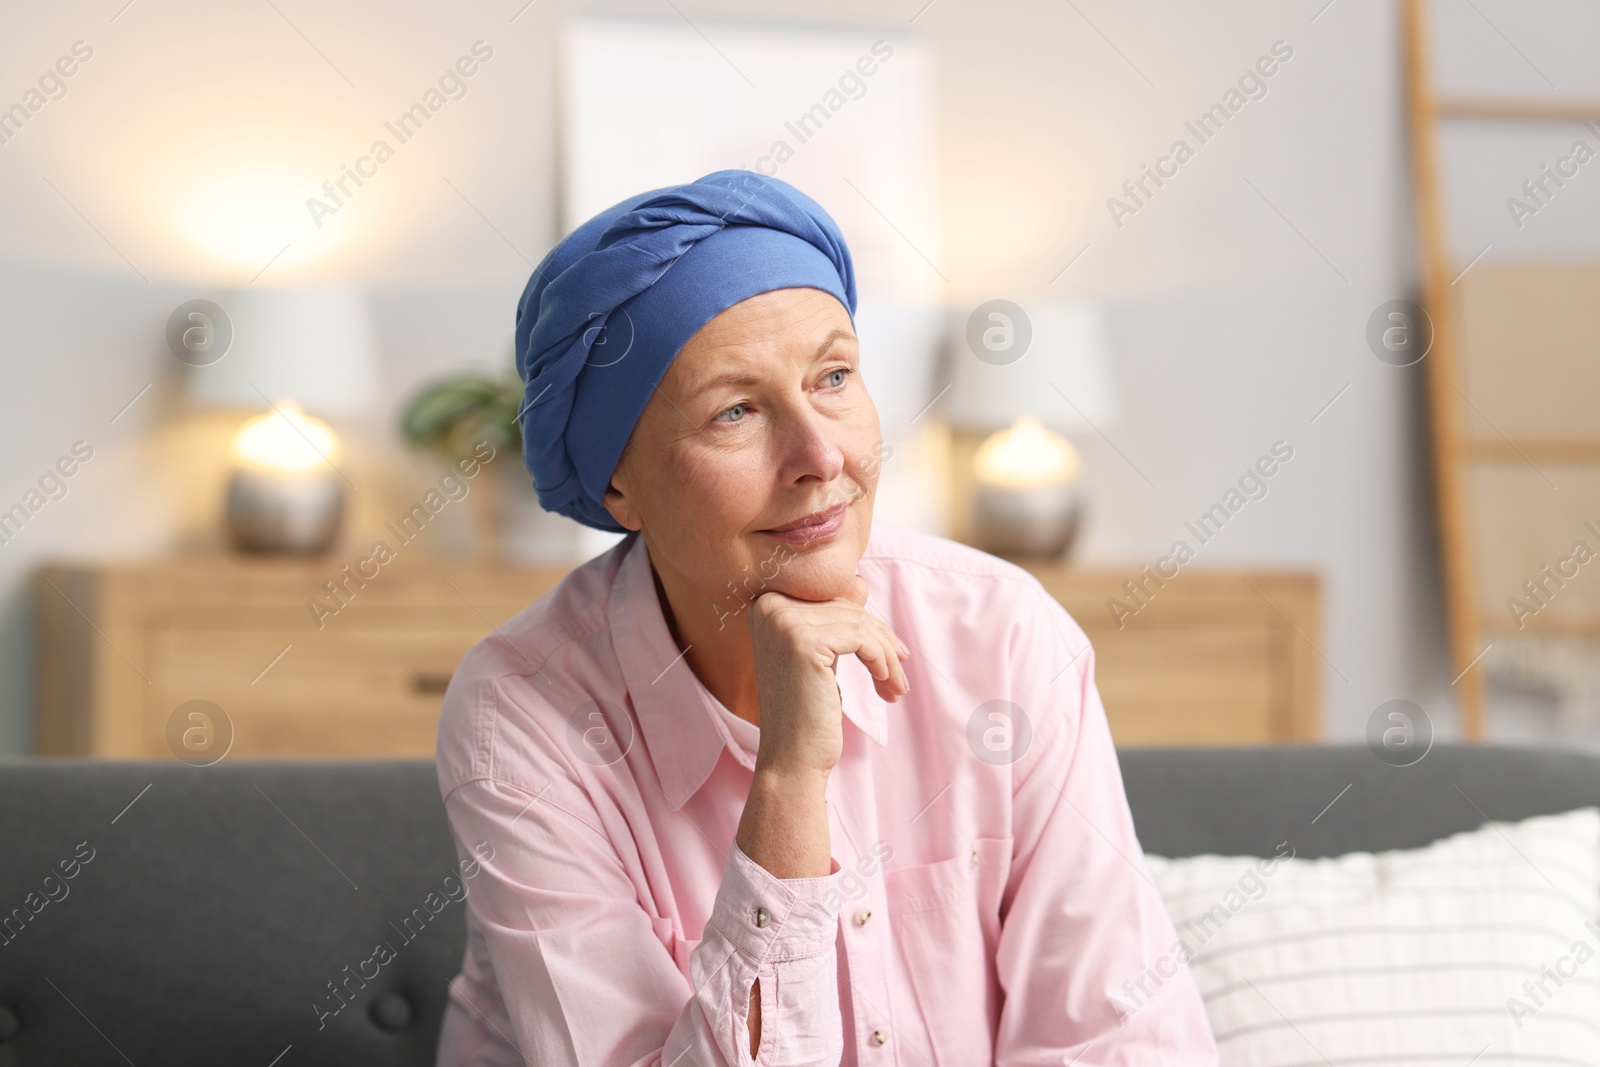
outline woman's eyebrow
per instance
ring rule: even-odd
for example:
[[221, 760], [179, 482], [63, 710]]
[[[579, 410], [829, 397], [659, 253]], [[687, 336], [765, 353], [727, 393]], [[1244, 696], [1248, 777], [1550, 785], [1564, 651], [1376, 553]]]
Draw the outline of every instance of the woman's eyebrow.
[[697, 386], [694, 391], [697, 395], [719, 385], [754, 386], [761, 384], [763, 380], [760, 376], [744, 373], [730, 371], [716, 375]]
[[812, 358], [813, 362], [822, 358], [838, 340], [857, 340], [857, 336], [848, 331], [836, 328], [829, 334], [816, 351]]
[[[696, 384], [689, 392], [689, 396], [696, 396], [715, 387], [726, 385], [752, 387], [763, 384], [765, 379], [757, 375], [736, 371], [725, 371]], [[812, 363], [826, 355], [836, 342], [842, 340], [857, 340], [856, 335], [845, 330], [835, 328], [827, 337], [812, 356]]]

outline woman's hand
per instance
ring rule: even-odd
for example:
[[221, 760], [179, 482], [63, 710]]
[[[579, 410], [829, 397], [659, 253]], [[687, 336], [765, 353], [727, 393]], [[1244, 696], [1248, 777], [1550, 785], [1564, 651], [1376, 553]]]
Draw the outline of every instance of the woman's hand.
[[834, 673], [840, 656], [856, 655], [872, 674], [879, 696], [892, 703], [910, 689], [901, 664], [910, 652], [883, 620], [866, 610], [867, 585], [858, 574], [845, 595], [828, 601], [805, 601], [772, 590], [759, 595], [750, 606], [749, 628], [752, 638], [760, 713], [761, 738], [757, 766], [782, 774], [827, 776], [842, 756], [841, 696]]

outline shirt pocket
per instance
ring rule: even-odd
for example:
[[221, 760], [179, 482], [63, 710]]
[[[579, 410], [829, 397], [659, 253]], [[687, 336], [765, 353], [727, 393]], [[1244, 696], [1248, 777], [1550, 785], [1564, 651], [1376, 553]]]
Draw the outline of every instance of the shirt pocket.
[[887, 866], [884, 871], [885, 893], [897, 944], [928, 1038], [928, 1046], [918, 1050], [931, 1055], [938, 1067], [965, 1067], [992, 1062], [994, 1036], [1001, 1004], [995, 961], [1000, 926], [999, 907], [1009, 873], [1013, 837], [976, 837], [962, 853], [933, 863], [907, 867]]

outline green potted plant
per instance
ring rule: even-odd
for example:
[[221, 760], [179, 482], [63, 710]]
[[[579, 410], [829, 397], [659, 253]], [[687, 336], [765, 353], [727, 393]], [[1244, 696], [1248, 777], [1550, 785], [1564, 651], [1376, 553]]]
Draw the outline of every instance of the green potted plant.
[[521, 461], [522, 441], [518, 414], [523, 395], [522, 383], [515, 378], [499, 378], [477, 373], [463, 373], [426, 385], [405, 407], [399, 424], [403, 438], [413, 447], [437, 456], [450, 464], [471, 454], [482, 441], [494, 447], [496, 460], [509, 456], [508, 462], [491, 462], [469, 499], [478, 502], [471, 506], [478, 555], [484, 562], [499, 563], [504, 559], [503, 523], [507, 514], [506, 487], [499, 484], [502, 469], [526, 480]]

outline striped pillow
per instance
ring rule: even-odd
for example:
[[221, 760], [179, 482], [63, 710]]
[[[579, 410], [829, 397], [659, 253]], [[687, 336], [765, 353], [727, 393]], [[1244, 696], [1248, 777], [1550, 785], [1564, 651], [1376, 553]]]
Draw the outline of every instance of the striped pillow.
[[[1501, 1064], [1505, 1062], [1600, 1065], [1600, 809], [1591, 807], [1509, 823], [1494, 822], [1418, 849], [1310, 860], [1293, 858], [1293, 841], [1283, 843], [1273, 858], [1231, 857], [1145, 858], [1180, 936], [1173, 955], [1187, 963], [1204, 997], [1223, 1067], [1320, 1067], [1324, 1064]], [[1159, 994], [1158, 966], [1122, 989], [1119, 1010], [1136, 1012]]]

